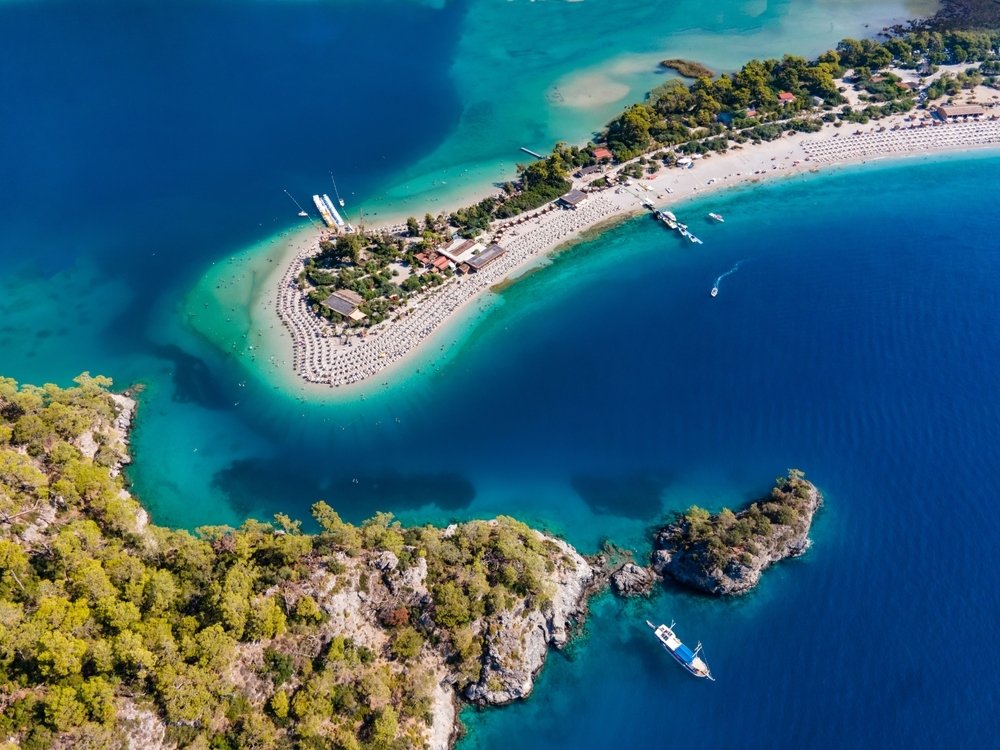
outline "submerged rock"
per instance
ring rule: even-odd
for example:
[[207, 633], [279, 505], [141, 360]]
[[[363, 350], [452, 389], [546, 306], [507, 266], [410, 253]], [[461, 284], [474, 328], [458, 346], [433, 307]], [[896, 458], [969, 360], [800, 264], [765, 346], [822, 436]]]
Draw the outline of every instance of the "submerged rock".
[[624, 596], [646, 595], [652, 587], [655, 577], [648, 569], [639, 566], [634, 563], [626, 563], [611, 575], [611, 585], [616, 594]]

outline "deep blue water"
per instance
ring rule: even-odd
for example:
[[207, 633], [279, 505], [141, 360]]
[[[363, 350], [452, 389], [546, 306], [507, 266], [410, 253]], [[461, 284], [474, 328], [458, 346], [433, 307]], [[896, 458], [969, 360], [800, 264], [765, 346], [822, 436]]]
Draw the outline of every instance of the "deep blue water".
[[[671, 591], [646, 602], [624, 604], [608, 595], [597, 603], [584, 640], [550, 664], [527, 703], [498, 711], [465, 712], [471, 731], [466, 747], [497, 747], [514, 735], [520, 747], [860, 747], [969, 747], [995, 744], [1000, 654], [993, 639], [1000, 611], [997, 503], [1000, 475], [1000, 401], [996, 368], [1000, 355], [1000, 242], [993, 231], [989, 192], [1000, 187], [1000, 158], [870, 169], [763, 187], [677, 209], [706, 241], [697, 251], [677, 244], [651, 221], [629, 224], [511, 292], [523, 312], [498, 314], [494, 325], [509, 327], [504, 362], [469, 373], [518, 396], [523, 413], [538, 415], [523, 429], [529, 456], [537, 450], [572, 471], [622, 478], [642, 471], [661, 477], [666, 507], [681, 508], [695, 501], [717, 507], [728, 484], [736, 501], [742, 491], [763, 491], [770, 476], [791, 465], [805, 469], [826, 495], [814, 527], [815, 546], [805, 557], [769, 571], [759, 590], [740, 600], [721, 602]], [[705, 685], [682, 673], [650, 637], [643, 620], [677, 620], [682, 638], [703, 641], [718, 682]], [[624, 484], [610, 504], [652, 514], [657, 503], [643, 506]], [[740, 270], [725, 279], [716, 300], [707, 295], [714, 278], [740, 260]], [[699, 217], [713, 208], [728, 216], [725, 226], [703, 226]], [[499, 333], [487, 330], [479, 344], [486, 348]], [[574, 277], [572, 294], [555, 288]], [[510, 464], [512, 473], [522, 472], [523, 458]]]
[[[394, 169], [415, 160], [455, 126], [461, 108], [448, 77], [463, 11], [462, 3], [439, 11], [416, 3], [231, 2], [69, 1], [12, 3], [0, 6], [0, 46], [4, 51], [0, 95], [6, 114], [0, 120], [0, 261], [3, 265], [0, 342], [8, 354], [8, 372], [24, 380], [68, 379], [86, 359], [125, 381], [153, 379], [163, 368], [184, 367], [184, 357], [167, 340], [161, 306], [174, 304], [210, 262], [288, 225], [296, 210], [282, 190], [286, 188], [305, 203], [316, 190], [333, 192], [328, 172], [334, 169], [347, 198], [369, 192]], [[26, 321], [17, 320], [31, 300], [13, 301], [20, 292], [31, 298], [52, 295], [51, 306], [37, 304]], [[42, 339], [22, 335], [21, 329], [39, 325], [48, 332]], [[415, 110], [421, 114], [402, 121], [399, 113]]]
[[[191, 527], [283, 511], [302, 516], [322, 496], [355, 521], [384, 508], [414, 522], [508, 514], [559, 532], [587, 552], [608, 536], [644, 553], [648, 528], [666, 513], [697, 502], [713, 508], [750, 500], [792, 465], [806, 470], [827, 496], [808, 555], [770, 571], [757, 593], [724, 603], [669, 591], [641, 604], [600, 598], [583, 639], [549, 663], [531, 700], [503, 710], [467, 714], [467, 748], [622, 746], [935, 748], [994, 745], [1000, 660], [993, 636], [1000, 616], [996, 506], [1000, 476], [1000, 306], [1000, 244], [994, 228], [1000, 161], [995, 157], [876, 167], [749, 189], [676, 209], [706, 241], [694, 250], [647, 220], [634, 221], [579, 247], [510, 289], [445, 358], [388, 392], [354, 404], [311, 404], [262, 386], [185, 332], [175, 317], [180, 298], [208, 263], [284, 224], [290, 207], [276, 186], [308, 194], [332, 166], [361, 192], [387, 177], [349, 137], [380, 145], [390, 162], [406, 163], [434, 145], [459, 115], [447, 76], [464, 4], [433, 11], [419, 4], [361, 3], [332, 12], [326, 3], [55, 3], [2, 8], [0, 98], [21, 115], [0, 120], [0, 321], [0, 371], [26, 381], [66, 380], [84, 368], [147, 383], [134, 444], [139, 463], [130, 476], [158, 521]], [[718, 682], [708, 686], [688, 678], [656, 647], [641, 621], [677, 619], [683, 638], [703, 641]], [[399, 102], [419, 105], [420, 117], [393, 120]], [[714, 279], [739, 262], [715, 300], [707, 295]], [[701, 221], [710, 209], [727, 215], [724, 226]], [[389, 65], [387, 45], [408, 64]], [[324, 141], [326, 125], [348, 138]]]

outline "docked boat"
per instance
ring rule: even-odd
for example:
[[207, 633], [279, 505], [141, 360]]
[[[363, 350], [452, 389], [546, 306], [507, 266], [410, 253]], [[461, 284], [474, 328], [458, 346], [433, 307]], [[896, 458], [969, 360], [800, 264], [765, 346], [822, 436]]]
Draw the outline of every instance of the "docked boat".
[[677, 229], [677, 224], [676, 217], [671, 212], [667, 211], [666, 212], [658, 210], [654, 212], [654, 218], [664, 223], [669, 229], [673, 230]]
[[723, 216], [717, 213], [708, 213], [708, 217], [713, 220], [720, 223], [724, 223], [724, 219]]
[[717, 296], [719, 291], [718, 287], [714, 286], [711, 290], [710, 294], [713, 298]]
[[328, 195], [324, 193], [323, 200], [334, 221], [335, 225], [340, 228], [345, 228], [345, 223], [334, 204]]
[[654, 634], [663, 646], [684, 669], [694, 676], [714, 681], [709, 668], [701, 655], [702, 647], [699, 642], [694, 651], [682, 643], [673, 630], [674, 622], [669, 626], [662, 624], [657, 627], [647, 620], [646, 624], [654, 630]]
[[703, 244], [702, 240], [696, 236], [688, 232], [687, 236], [690, 242], [694, 244]]
[[327, 196], [313, 195], [312, 199], [322, 220], [328, 227], [333, 228], [337, 226], [337, 224], [327, 204], [323, 199]]

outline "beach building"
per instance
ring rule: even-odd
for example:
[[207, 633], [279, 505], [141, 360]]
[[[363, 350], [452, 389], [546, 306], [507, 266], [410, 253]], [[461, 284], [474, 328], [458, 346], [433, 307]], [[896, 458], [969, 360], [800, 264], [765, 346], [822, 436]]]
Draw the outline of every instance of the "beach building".
[[580, 169], [576, 174], [576, 176], [582, 178], [603, 173], [603, 167], [600, 165], [592, 165]]
[[452, 263], [445, 255], [440, 255], [432, 261], [431, 266], [434, 270], [443, 271], [449, 267]]
[[588, 195], [579, 190], [575, 189], [565, 194], [558, 199], [558, 203], [565, 208], [575, 209], [586, 201]]
[[604, 147], [597, 147], [593, 149], [593, 156], [600, 161], [603, 160], [607, 160], [609, 161], [613, 159], [613, 155], [611, 151]]
[[936, 108], [936, 113], [939, 118], [946, 121], [952, 118], [967, 117], [979, 117], [985, 114], [985, 109], [978, 105], [943, 105]]
[[457, 266], [465, 262], [475, 254], [482, 250], [483, 246], [475, 241], [459, 238], [446, 247], [437, 251]]
[[342, 289], [331, 294], [322, 304], [329, 309], [346, 319], [354, 321], [359, 321], [364, 320], [366, 316], [358, 308], [364, 301], [361, 296], [352, 290]]
[[481, 252], [468, 259], [466, 262], [470, 273], [475, 273], [485, 268], [501, 257], [506, 251], [504, 248], [496, 244], [492, 244]]

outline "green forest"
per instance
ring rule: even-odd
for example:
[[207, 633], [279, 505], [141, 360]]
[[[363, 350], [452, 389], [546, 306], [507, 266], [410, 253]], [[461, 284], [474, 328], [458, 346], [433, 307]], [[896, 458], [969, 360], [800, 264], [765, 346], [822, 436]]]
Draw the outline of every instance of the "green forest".
[[[505, 611], [530, 612], [546, 606], [552, 595], [551, 571], [573, 563], [555, 544], [513, 519], [466, 523], [446, 531], [430, 527], [404, 528], [388, 514], [379, 514], [359, 525], [346, 524], [328, 503], [316, 502], [308, 534], [300, 522], [279, 514], [272, 522], [246, 521], [240, 528], [207, 527], [191, 532], [152, 525], [117, 471], [127, 454], [115, 426], [116, 410], [107, 379], [83, 374], [72, 388], [22, 386], [0, 378], [0, 737], [13, 737], [21, 748], [118, 748], [144, 723], [159, 729], [168, 743], [190, 748], [405, 748], [425, 746], [434, 692], [446, 672], [458, 690], [480, 678], [484, 638]], [[346, 595], [358, 611], [354, 626], [333, 618]]]

